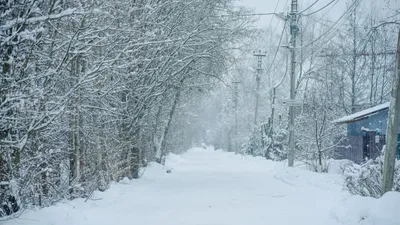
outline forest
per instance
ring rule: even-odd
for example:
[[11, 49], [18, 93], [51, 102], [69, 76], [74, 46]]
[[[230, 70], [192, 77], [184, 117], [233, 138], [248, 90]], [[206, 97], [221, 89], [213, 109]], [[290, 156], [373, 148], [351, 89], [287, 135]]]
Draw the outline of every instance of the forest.
[[[0, 214], [8, 215], [20, 208], [47, 207], [66, 199], [89, 198], [94, 191], [106, 191], [112, 182], [127, 178], [140, 179], [142, 169], [154, 162], [164, 164], [168, 153], [181, 153], [192, 147], [205, 145], [244, 155], [260, 156], [273, 161], [288, 160], [289, 108], [286, 102], [290, 97], [291, 52], [289, 48], [292, 25], [286, 18], [261, 30], [253, 24], [260, 16], [231, 0], [0, 0], [0, 202], [10, 207], [0, 210]], [[294, 94], [300, 105], [294, 108], [294, 126], [295, 160], [305, 162], [313, 171], [326, 172], [329, 161], [339, 140], [346, 132], [345, 128], [331, 123], [335, 119], [390, 101], [395, 70], [397, 36], [400, 28], [400, 7], [397, 0], [346, 0], [346, 8], [335, 20], [326, 16], [339, 0], [334, 0], [322, 8], [313, 7], [299, 1], [296, 56], [295, 60], [296, 78]], [[288, 0], [285, 7], [267, 16], [282, 16], [281, 12], [288, 13], [291, 5]], [[260, 51], [264, 54], [260, 63], [254, 55]]]

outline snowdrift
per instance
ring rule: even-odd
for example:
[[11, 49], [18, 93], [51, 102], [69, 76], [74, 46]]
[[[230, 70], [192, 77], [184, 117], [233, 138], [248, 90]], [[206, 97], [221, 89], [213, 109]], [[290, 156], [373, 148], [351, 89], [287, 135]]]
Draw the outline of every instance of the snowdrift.
[[242, 156], [209, 148], [194, 148], [182, 155], [169, 154], [165, 166], [154, 163], [149, 164], [148, 168], [142, 170], [143, 178], [136, 180], [123, 179], [118, 183], [113, 183], [107, 191], [94, 193], [88, 201], [81, 199], [63, 202], [51, 207], [26, 211], [17, 218], [0, 222], [5, 225], [130, 225], [134, 224], [143, 225], [241, 225], [245, 224], [258, 225], [272, 224], [287, 225], [400, 225], [400, 217], [398, 213], [400, 206], [400, 193], [391, 192], [378, 199], [354, 196], [344, 191], [342, 174], [338, 174], [341, 162], [332, 169], [334, 173], [315, 173], [299, 168], [288, 168], [285, 163], [268, 161], [261, 157]]
[[372, 198], [370, 197], [352, 196], [343, 202], [343, 204], [336, 207], [333, 211], [332, 216], [341, 224], [345, 224], [378, 225], [400, 225], [400, 218], [399, 214], [400, 206], [400, 192], [389, 192], [385, 194], [385, 195], [378, 199]]

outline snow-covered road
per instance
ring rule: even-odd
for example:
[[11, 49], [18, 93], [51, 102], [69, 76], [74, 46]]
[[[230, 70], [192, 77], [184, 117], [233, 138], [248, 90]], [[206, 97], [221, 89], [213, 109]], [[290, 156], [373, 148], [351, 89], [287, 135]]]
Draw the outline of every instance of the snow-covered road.
[[[80, 199], [69, 202], [61, 203], [55, 206], [36, 211], [31, 211], [14, 220], [4, 223], [9, 225], [141, 225], [299, 225], [374, 224], [375, 217], [371, 220], [361, 217], [362, 209], [353, 210], [354, 205], [358, 205], [366, 199], [350, 197], [343, 189], [342, 178], [337, 174], [322, 174], [314, 173], [298, 168], [287, 168], [284, 163], [271, 162], [261, 158], [245, 157], [210, 149], [194, 148], [182, 156], [170, 155], [165, 168], [154, 164], [148, 168], [141, 179], [113, 184], [110, 189], [103, 193], [96, 192], [92, 198], [97, 200], [85, 201]], [[385, 224], [391, 224], [391, 220], [384, 220]], [[165, 169], [171, 169], [172, 173], [166, 173]], [[371, 198], [367, 201], [376, 201]]]

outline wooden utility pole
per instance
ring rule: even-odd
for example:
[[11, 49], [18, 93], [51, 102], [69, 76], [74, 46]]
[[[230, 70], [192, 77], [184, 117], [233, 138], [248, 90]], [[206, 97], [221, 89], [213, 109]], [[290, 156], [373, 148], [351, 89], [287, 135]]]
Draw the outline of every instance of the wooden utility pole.
[[[294, 102], [295, 96], [295, 91], [296, 75], [295, 71], [296, 65], [296, 42], [298, 31], [297, 17], [298, 11], [298, 0], [291, 0], [291, 11], [289, 15], [290, 24], [291, 42], [290, 50], [291, 52], [291, 63], [290, 86], [290, 100]], [[289, 108], [289, 143], [288, 166], [293, 168], [294, 160], [294, 152], [295, 148], [294, 141], [294, 105], [290, 105]]]
[[394, 172], [398, 140], [398, 133], [400, 117], [400, 30], [398, 36], [397, 50], [396, 57], [395, 70], [392, 89], [391, 99], [388, 116], [386, 143], [384, 158], [383, 178], [382, 185], [382, 194], [392, 190], [393, 184]]
[[268, 124], [269, 125], [268, 130], [266, 134], [270, 138], [271, 142], [265, 153], [264, 158], [265, 156], [268, 160], [269, 158], [269, 153], [272, 148], [273, 150], [274, 144], [274, 122], [276, 103], [276, 91], [277, 87], [275, 85], [272, 90], [272, 98], [271, 111], [271, 115], [269, 119]]
[[266, 57], [266, 52], [262, 53], [260, 49], [258, 53], [254, 52], [254, 56], [257, 57], [258, 62], [257, 63], [257, 69], [256, 80], [257, 84], [256, 89], [256, 100], [255, 109], [254, 124], [255, 129], [257, 126], [258, 115], [259, 99], [259, 92], [260, 80], [260, 76], [263, 70], [262, 69], [262, 58], [265, 57]]
[[273, 134], [274, 133], [273, 128], [275, 112], [276, 104], [276, 88], [278, 87], [273, 87], [272, 100], [271, 110], [270, 125], [270, 133], [271, 139]]
[[234, 103], [235, 121], [235, 130], [234, 145], [234, 149], [236, 155], [238, 152], [238, 118], [238, 114], [237, 110], [238, 106], [238, 84], [241, 82], [237, 81], [233, 81], [232, 83], [234, 84]]

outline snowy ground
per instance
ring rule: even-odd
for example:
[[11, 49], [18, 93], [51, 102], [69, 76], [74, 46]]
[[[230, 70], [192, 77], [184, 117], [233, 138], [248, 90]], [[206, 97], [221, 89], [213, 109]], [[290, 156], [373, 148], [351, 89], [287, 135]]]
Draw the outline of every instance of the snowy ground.
[[[85, 203], [82, 199], [61, 203], [55, 206], [36, 211], [30, 211], [25, 213], [17, 219], [5, 222], [5, 225], [164, 225], [317, 225], [357, 224], [399, 225], [400, 193], [389, 193], [381, 199], [366, 198], [350, 196], [343, 190], [342, 179], [339, 174], [319, 174], [296, 168], [288, 168], [282, 163], [271, 162], [261, 158], [245, 157], [219, 151], [208, 150], [197, 148], [189, 151], [182, 156], [170, 155], [166, 168], [154, 164], [146, 170], [142, 179], [131, 181], [126, 181], [115, 184], [105, 193], [96, 192], [92, 198], [98, 200], [90, 200]], [[165, 169], [171, 169], [173, 173], [167, 174]]]

